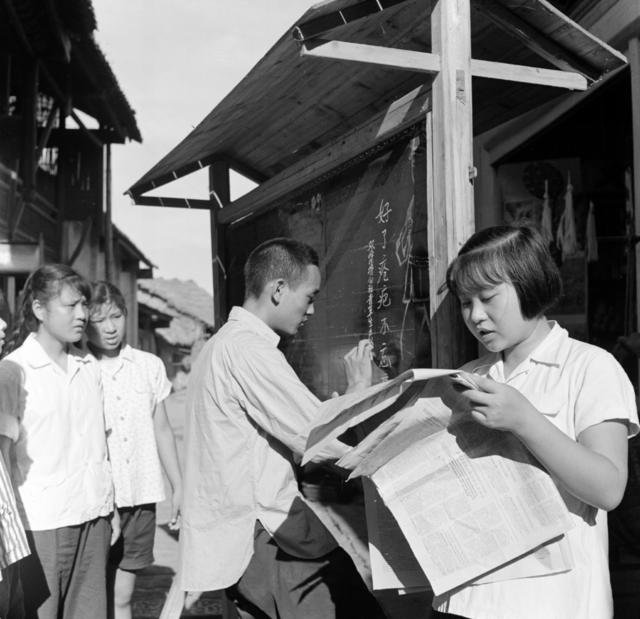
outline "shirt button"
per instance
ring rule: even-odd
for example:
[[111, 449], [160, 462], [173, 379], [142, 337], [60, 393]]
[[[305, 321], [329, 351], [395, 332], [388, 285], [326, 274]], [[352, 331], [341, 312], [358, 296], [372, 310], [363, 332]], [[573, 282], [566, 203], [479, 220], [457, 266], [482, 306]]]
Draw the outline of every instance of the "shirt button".
[[121, 396], [117, 395], [119, 396], [116, 396], [116, 398], [119, 402], [121, 400]]
[[124, 416], [120, 416], [120, 419], [123, 420], [125, 419]]
[[129, 440], [127, 439], [129, 438], [125, 437], [123, 438], [124, 442], [126, 442]]
[[115, 381], [116, 379], [116, 377], [114, 376], [112, 376], [112, 380]]

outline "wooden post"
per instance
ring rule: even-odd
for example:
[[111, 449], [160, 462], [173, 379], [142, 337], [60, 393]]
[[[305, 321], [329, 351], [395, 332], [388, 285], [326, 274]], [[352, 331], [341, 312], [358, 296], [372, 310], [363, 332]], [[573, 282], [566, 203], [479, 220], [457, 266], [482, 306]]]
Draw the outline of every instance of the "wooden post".
[[211, 246], [215, 328], [218, 329], [226, 320], [228, 311], [227, 304], [227, 291], [225, 253], [225, 234], [226, 226], [220, 222], [218, 216], [222, 208], [230, 203], [230, 188], [229, 165], [223, 161], [215, 161], [209, 168], [209, 177], [210, 197], [212, 204], [210, 214], [211, 236]]
[[18, 212], [12, 213], [12, 218], [9, 228], [9, 241], [13, 240], [14, 235], [19, 225], [24, 209], [34, 200], [36, 187], [36, 172], [38, 163], [35, 159], [37, 142], [37, 131], [36, 122], [39, 74], [39, 60], [30, 58], [27, 62], [22, 90], [23, 98], [21, 105], [21, 112], [23, 119], [23, 130], [22, 147], [19, 176], [22, 178], [23, 184], [22, 198]]
[[[632, 194], [629, 198], [633, 200], [635, 236], [640, 236], [640, 115], [638, 111], [640, 107], [640, 40], [637, 36], [630, 40], [627, 55], [631, 71], [631, 103], [632, 119], [633, 166], [632, 171]], [[636, 309], [635, 326], [636, 330], [640, 332], [640, 245], [635, 243], [635, 265]], [[638, 379], [640, 384], [640, 366], [638, 372]]]
[[66, 262], [69, 257], [69, 252], [66, 246], [66, 236], [64, 232], [64, 224], [66, 212], [66, 189], [65, 182], [68, 172], [68, 167], [66, 159], [68, 149], [65, 138], [66, 134], [66, 103], [60, 102], [60, 111], [59, 130], [61, 137], [58, 143], [57, 176], [56, 174], [55, 204], [57, 211], [56, 233], [58, 262]]
[[105, 280], [111, 283], [116, 283], [115, 270], [112, 213], [111, 184], [112, 186], [111, 173], [111, 144], [105, 143], [102, 149], [104, 160], [104, 198], [105, 202], [104, 211], [104, 226], [105, 248]]
[[427, 178], [428, 229], [432, 366], [437, 367], [456, 367], [466, 360], [465, 330], [461, 325], [457, 301], [440, 289], [444, 282], [448, 264], [474, 229], [473, 185], [470, 179], [473, 167], [470, 6], [469, 0], [438, 0], [435, 4], [431, 16], [432, 53], [440, 55], [441, 69], [432, 84], [433, 103], [432, 113], [428, 119], [428, 135], [431, 139], [431, 158]]

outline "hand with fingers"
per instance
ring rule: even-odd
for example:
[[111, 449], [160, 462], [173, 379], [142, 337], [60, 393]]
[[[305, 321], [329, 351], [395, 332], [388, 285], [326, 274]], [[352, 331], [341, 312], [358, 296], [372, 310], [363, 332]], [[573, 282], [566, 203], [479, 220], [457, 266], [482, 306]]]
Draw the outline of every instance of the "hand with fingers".
[[372, 375], [373, 371], [372, 364], [372, 355], [373, 347], [369, 339], [364, 339], [359, 341], [357, 345], [347, 353], [344, 357], [345, 370], [347, 379], [347, 386], [346, 393], [349, 393], [362, 390], [370, 386], [372, 382]]
[[503, 383], [497, 382], [490, 377], [474, 376], [477, 387], [476, 389], [464, 389], [461, 394], [468, 404], [468, 410], [473, 418], [479, 423], [489, 428], [508, 431], [519, 434], [527, 421], [533, 415], [540, 414], [537, 410], [525, 396], [516, 389]]
[[173, 490], [171, 498], [171, 514], [170, 519], [168, 523], [168, 528], [171, 530], [176, 531], [180, 529], [180, 519], [181, 515], [180, 508], [182, 500], [182, 490], [179, 488]]

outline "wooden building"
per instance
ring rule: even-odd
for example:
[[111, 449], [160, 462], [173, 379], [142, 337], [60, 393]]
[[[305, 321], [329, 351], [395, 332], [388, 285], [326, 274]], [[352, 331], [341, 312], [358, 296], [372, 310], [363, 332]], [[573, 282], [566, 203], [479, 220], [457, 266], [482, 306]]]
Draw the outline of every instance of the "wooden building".
[[[550, 238], [568, 289], [555, 314], [575, 335], [612, 350], [619, 336], [638, 331], [640, 198], [640, 154], [640, 3], [636, 0], [475, 0], [466, 2], [414, 0], [334, 0], [311, 7], [190, 134], [129, 189], [135, 203], [211, 210], [216, 325], [222, 322], [231, 306], [242, 301], [241, 267], [250, 250], [264, 239], [285, 234], [307, 241], [320, 252], [324, 282], [313, 319], [285, 350], [302, 379], [322, 398], [341, 388], [341, 356], [362, 336], [373, 339], [378, 364], [389, 375], [413, 366], [455, 367], [473, 354], [451, 299], [441, 289], [447, 264], [474, 229], [524, 218], [548, 222]], [[151, 197], [148, 192], [205, 166], [210, 172], [210, 200]], [[231, 202], [229, 193], [229, 169], [258, 182], [256, 189]], [[632, 358], [627, 367], [636, 384], [637, 369]], [[570, 222], [573, 242], [568, 244], [564, 223]]]
[[[216, 320], [219, 325], [231, 305], [243, 298], [238, 282], [243, 259], [257, 242], [275, 234], [292, 234], [318, 247], [323, 260], [327, 314], [316, 318], [307, 339], [329, 336], [328, 348], [319, 352], [321, 370], [314, 386], [322, 396], [331, 392], [332, 365], [356, 335], [372, 335], [378, 352], [402, 369], [417, 362], [448, 366], [468, 354], [451, 323], [453, 311], [439, 290], [447, 263], [474, 228], [528, 215], [539, 218], [547, 179], [555, 232], [563, 211], [568, 175], [571, 171], [579, 247], [564, 269], [584, 294], [558, 308], [579, 334], [610, 348], [619, 334], [636, 329], [635, 254], [629, 265], [627, 246], [636, 233], [635, 208], [629, 187], [640, 174], [638, 118], [632, 114], [632, 94], [639, 90], [637, 37], [640, 33], [640, 6], [633, 0], [609, 1], [479, 0], [453, 10], [448, 4], [413, 0], [378, 2], [337, 0], [309, 9], [220, 104], [194, 130], [129, 190], [136, 203], [211, 209]], [[207, 165], [211, 175], [211, 200], [149, 197], [146, 192]], [[584, 256], [586, 213], [592, 200], [603, 260], [587, 268]], [[230, 203], [228, 176], [230, 168], [260, 183], [255, 190]], [[613, 280], [607, 266], [613, 254], [621, 263], [613, 278], [623, 286], [612, 298], [601, 292]], [[383, 299], [377, 269], [383, 259], [387, 285]], [[626, 313], [626, 320], [613, 325], [597, 316]], [[370, 259], [376, 260], [372, 299], [367, 273]], [[615, 305], [598, 308], [603, 297]], [[388, 239], [395, 246], [381, 250]], [[330, 324], [329, 315], [343, 324]]]
[[209, 293], [190, 280], [154, 278], [137, 280], [137, 291], [139, 324], [137, 346], [158, 355], [163, 361], [176, 391], [186, 386], [186, 377], [190, 370], [192, 362], [204, 343], [212, 334], [214, 325], [213, 318], [213, 299]]
[[[72, 0], [65, 2], [30, 0], [4, 0], [0, 5], [0, 285], [11, 312], [27, 273], [45, 261], [66, 262], [90, 279], [109, 279], [120, 286], [134, 311], [136, 299], [135, 281], [142, 267], [146, 277], [152, 265], [128, 238], [110, 224], [110, 144], [141, 139], [135, 116], [93, 34], [97, 24], [90, 0]], [[130, 337], [136, 338], [137, 322], [133, 317], [129, 326]], [[86, 118], [95, 120], [99, 128], [88, 129]]]

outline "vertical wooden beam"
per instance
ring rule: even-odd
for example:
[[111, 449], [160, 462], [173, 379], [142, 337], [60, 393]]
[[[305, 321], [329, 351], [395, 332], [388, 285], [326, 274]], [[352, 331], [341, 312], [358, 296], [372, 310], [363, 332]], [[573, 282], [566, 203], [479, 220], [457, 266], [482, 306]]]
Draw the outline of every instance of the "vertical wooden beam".
[[58, 152], [55, 197], [56, 201], [57, 215], [57, 232], [56, 236], [57, 240], [58, 258], [58, 262], [66, 262], [69, 256], [68, 248], [66, 246], [66, 236], [64, 232], [64, 224], [66, 213], [66, 188], [65, 184], [69, 172], [66, 158], [68, 147], [64, 138], [66, 134], [66, 105], [60, 102], [60, 111], [59, 130], [61, 138], [58, 142]]
[[105, 261], [105, 280], [111, 283], [115, 283], [114, 243], [112, 219], [112, 208], [111, 187], [112, 183], [111, 164], [111, 144], [105, 143], [102, 150], [104, 161], [104, 214]]
[[432, 187], [428, 188], [428, 215], [430, 295], [432, 363], [433, 367], [456, 367], [466, 360], [466, 336], [461, 324], [456, 300], [440, 289], [445, 280], [447, 266], [474, 229], [473, 187], [470, 178], [473, 162], [471, 75], [471, 50], [470, 3], [466, 0], [435, 0], [431, 17], [432, 52], [441, 57], [441, 70], [432, 84], [433, 106], [431, 135], [432, 139], [432, 172], [430, 180]]
[[20, 105], [22, 117], [23, 129], [20, 175], [23, 182], [23, 190], [20, 208], [11, 222], [9, 233], [9, 240], [12, 240], [20, 221], [23, 209], [33, 200], [36, 187], [36, 181], [37, 161], [35, 160], [37, 143], [37, 131], [36, 122], [39, 76], [39, 61], [34, 58], [26, 61], [22, 91], [22, 100]]
[[[632, 193], [630, 197], [633, 201], [635, 235], [640, 237], [640, 112], [640, 40], [637, 36], [630, 40], [627, 55], [631, 71], [631, 94], [633, 159], [632, 180]], [[636, 331], [640, 331], [640, 245], [635, 243], [635, 264], [636, 310], [635, 325]], [[638, 379], [640, 383], [640, 366], [638, 372]]]
[[222, 208], [230, 203], [230, 169], [228, 163], [224, 161], [217, 161], [209, 166], [209, 177], [210, 197], [212, 204], [210, 212], [212, 269], [214, 306], [214, 321], [216, 330], [225, 322], [228, 313], [227, 302], [227, 284], [225, 240], [226, 226], [219, 222], [218, 216]]

